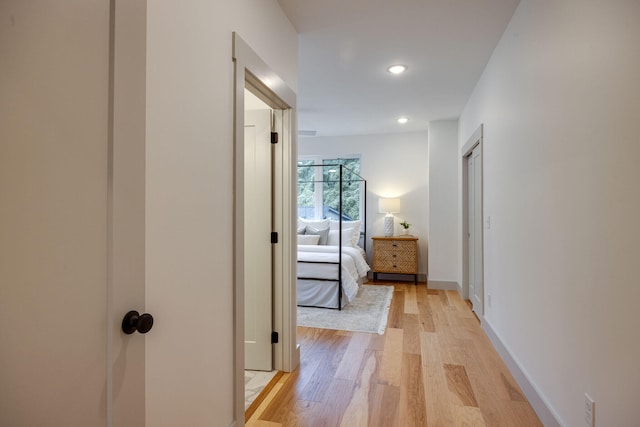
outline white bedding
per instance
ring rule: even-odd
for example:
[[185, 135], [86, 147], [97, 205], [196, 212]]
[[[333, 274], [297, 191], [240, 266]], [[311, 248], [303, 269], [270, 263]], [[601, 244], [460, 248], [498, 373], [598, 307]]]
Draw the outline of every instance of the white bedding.
[[[338, 252], [338, 246], [312, 245], [298, 245], [298, 299], [298, 305], [320, 306], [337, 308], [337, 282], [318, 280], [314, 279], [338, 280], [337, 265], [339, 257]], [[347, 303], [351, 302], [357, 293], [359, 285], [370, 269], [363, 256], [360, 248], [342, 246], [342, 268], [343, 306]]]

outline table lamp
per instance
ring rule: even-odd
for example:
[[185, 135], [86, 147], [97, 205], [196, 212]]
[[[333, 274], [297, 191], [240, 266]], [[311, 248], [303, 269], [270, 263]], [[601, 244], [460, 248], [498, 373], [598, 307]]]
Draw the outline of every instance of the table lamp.
[[394, 230], [394, 218], [393, 213], [398, 213], [400, 206], [400, 198], [379, 198], [378, 203], [379, 212], [386, 214], [384, 222], [384, 233], [385, 237], [389, 237], [393, 236]]

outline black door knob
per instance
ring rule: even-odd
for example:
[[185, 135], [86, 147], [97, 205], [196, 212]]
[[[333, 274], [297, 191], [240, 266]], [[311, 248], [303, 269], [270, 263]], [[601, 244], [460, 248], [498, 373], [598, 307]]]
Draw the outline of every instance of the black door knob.
[[141, 315], [136, 311], [129, 311], [125, 316], [122, 323], [122, 329], [125, 334], [133, 334], [136, 330], [142, 334], [149, 332], [153, 325], [153, 318], [151, 314], [145, 313]]

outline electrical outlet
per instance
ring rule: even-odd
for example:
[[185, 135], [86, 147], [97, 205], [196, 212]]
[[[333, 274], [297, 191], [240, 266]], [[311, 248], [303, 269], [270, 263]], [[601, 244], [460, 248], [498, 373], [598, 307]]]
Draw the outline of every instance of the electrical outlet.
[[589, 395], [585, 393], [585, 420], [587, 425], [591, 427], [595, 427], [595, 403], [594, 401]]

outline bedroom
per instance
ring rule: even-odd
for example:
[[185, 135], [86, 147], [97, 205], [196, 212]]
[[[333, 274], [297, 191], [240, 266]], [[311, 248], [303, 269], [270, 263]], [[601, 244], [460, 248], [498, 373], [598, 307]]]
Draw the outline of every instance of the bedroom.
[[367, 180], [367, 227], [367, 260], [371, 266], [371, 236], [383, 235], [384, 214], [378, 213], [378, 198], [385, 197], [400, 198], [401, 207], [399, 213], [394, 214], [395, 218], [396, 234], [400, 232], [398, 223], [406, 219], [411, 225], [412, 234], [419, 237], [419, 264], [420, 280], [425, 282], [428, 264], [427, 249], [428, 203], [428, 139], [427, 132], [413, 132], [397, 134], [320, 137], [298, 137], [298, 159], [314, 157], [318, 159], [360, 158], [360, 175]]

